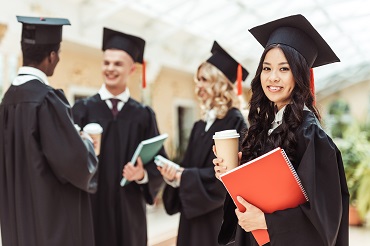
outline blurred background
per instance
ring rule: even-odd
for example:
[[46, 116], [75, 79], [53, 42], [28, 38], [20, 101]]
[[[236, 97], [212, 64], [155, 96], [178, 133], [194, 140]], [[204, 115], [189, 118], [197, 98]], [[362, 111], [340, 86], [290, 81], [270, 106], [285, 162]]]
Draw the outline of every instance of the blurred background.
[[[17, 22], [16, 15], [69, 18], [72, 25], [63, 27], [63, 36], [61, 59], [53, 77], [49, 78], [52, 86], [63, 89], [72, 106], [77, 99], [95, 94], [101, 86], [102, 32], [105, 27], [139, 36], [146, 40], [145, 55], [146, 65], [147, 88], [141, 89], [141, 65], [129, 82], [129, 88], [133, 98], [151, 106], [155, 110], [160, 131], [170, 136], [164, 145], [172, 160], [180, 160], [186, 146], [193, 123], [199, 118], [199, 108], [195, 97], [193, 77], [198, 65], [209, 57], [214, 39], [243, 65], [251, 73], [243, 85], [243, 112], [247, 115], [250, 84], [263, 49], [248, 31], [248, 29], [275, 19], [299, 13], [304, 15], [320, 33], [340, 58], [341, 62], [314, 69], [316, 86], [317, 105], [324, 119], [324, 127], [341, 149], [351, 195], [351, 204], [360, 211], [358, 226], [351, 227], [351, 245], [362, 245], [355, 239], [370, 240], [369, 218], [370, 204], [370, 71], [370, 0], [322, 0], [300, 1], [278, 0], [95, 0], [0, 0], [0, 100], [17, 73], [18, 67], [22, 64], [20, 46], [21, 24]], [[173, 245], [176, 234], [178, 216], [165, 216], [159, 197], [157, 206], [149, 207], [149, 245]], [[163, 226], [153, 226], [163, 222]]]

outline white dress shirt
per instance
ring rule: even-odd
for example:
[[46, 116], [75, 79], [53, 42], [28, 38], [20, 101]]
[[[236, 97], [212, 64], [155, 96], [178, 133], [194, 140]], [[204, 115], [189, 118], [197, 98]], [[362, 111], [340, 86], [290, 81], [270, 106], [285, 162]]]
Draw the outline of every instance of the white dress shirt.
[[[269, 129], [268, 134], [269, 135], [279, 126], [282, 124], [284, 112], [286, 107], [286, 105], [278, 111], [275, 115], [275, 119], [274, 120], [271, 124], [271, 128]], [[308, 107], [305, 105], [304, 104], [304, 109], [302, 110], [305, 110], [310, 111]]]
[[36, 79], [43, 83], [47, 85], [49, 85], [49, 83], [46, 74], [40, 70], [36, 68], [25, 66], [21, 67], [20, 67], [18, 71], [18, 76], [13, 80], [12, 85], [17, 86], [21, 85], [29, 81]]
[[[113, 106], [110, 100], [111, 99], [113, 98], [118, 99], [120, 100], [117, 105], [117, 108], [119, 112], [122, 108], [123, 108], [124, 104], [128, 101], [130, 97], [130, 93], [128, 88], [124, 89], [126, 90], [120, 94], [115, 96], [108, 91], [105, 85], [104, 83], [98, 92], [102, 101], [103, 99], [109, 108], [110, 109], [112, 109]], [[146, 171], [144, 167], [144, 177], [142, 180], [136, 181], [136, 183], [141, 184], [149, 183], [148, 182], [149, 180], [147, 171]]]
[[126, 90], [120, 94], [116, 96], [115, 96], [108, 91], [105, 85], [104, 83], [98, 92], [102, 100], [104, 100], [109, 108], [112, 109], [113, 106], [110, 100], [108, 100], [113, 98], [121, 100], [117, 103], [117, 107], [118, 111], [120, 111], [124, 105], [129, 99], [130, 97], [130, 93], [128, 88], [126, 88]]
[[209, 129], [215, 121], [216, 119], [216, 110], [214, 109], [210, 109], [212, 110], [207, 111], [206, 116], [206, 122], [205, 131], [208, 131]]

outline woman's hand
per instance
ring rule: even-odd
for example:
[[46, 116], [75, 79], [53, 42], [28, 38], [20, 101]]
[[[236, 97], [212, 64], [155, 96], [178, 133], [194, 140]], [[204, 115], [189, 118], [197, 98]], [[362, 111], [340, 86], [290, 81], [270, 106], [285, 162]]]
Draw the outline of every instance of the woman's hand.
[[227, 170], [227, 166], [223, 165], [223, 159], [221, 158], [217, 158], [217, 154], [216, 146], [214, 144], [212, 148], [214, 154], [216, 157], [214, 160], [213, 158], [213, 164], [215, 165], [214, 167], [215, 175], [217, 179], [220, 179], [220, 175], [226, 172]]
[[175, 166], [167, 164], [169, 163], [163, 162], [163, 166], [161, 167], [157, 167], [158, 169], [161, 173], [164, 178], [171, 182], [175, 180], [180, 180], [181, 178], [182, 173], [184, 169], [185, 168], [181, 168], [183, 167], [178, 168]]
[[[225, 173], [230, 170], [224, 162], [223, 164], [223, 159], [221, 158], [216, 158], [212, 160], [214, 165], [215, 175], [217, 179], [220, 179], [220, 174], [221, 176], [224, 172]], [[217, 157], [217, 154], [216, 147], [217, 146], [213, 145], [213, 151], [216, 157]], [[242, 156], [242, 152], [239, 152], [238, 154], [239, 164]]]
[[223, 159], [219, 158], [215, 158], [214, 160], [213, 158], [213, 164], [215, 165], [214, 167], [215, 175], [217, 179], [220, 179], [220, 175], [221, 175], [226, 172], [228, 171], [227, 168], [227, 166], [223, 165]]
[[238, 208], [234, 210], [238, 218], [238, 224], [247, 232], [249, 232], [258, 229], [267, 229], [267, 226], [264, 213], [258, 208], [244, 200], [242, 197], [238, 196], [237, 198], [240, 203], [246, 208], [246, 212], [240, 212]]

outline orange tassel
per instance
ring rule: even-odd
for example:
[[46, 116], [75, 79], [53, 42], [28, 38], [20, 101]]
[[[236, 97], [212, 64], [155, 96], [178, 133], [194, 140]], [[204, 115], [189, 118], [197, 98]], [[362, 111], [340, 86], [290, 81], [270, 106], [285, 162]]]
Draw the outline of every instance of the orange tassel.
[[310, 68], [310, 88], [313, 98], [313, 105], [315, 105], [316, 104], [315, 93], [314, 75], [313, 70], [314, 69]]
[[143, 59], [142, 68], [142, 88], [146, 88], [146, 63]]
[[238, 64], [237, 71], [237, 94], [238, 96], [242, 95], [242, 68], [240, 64]]

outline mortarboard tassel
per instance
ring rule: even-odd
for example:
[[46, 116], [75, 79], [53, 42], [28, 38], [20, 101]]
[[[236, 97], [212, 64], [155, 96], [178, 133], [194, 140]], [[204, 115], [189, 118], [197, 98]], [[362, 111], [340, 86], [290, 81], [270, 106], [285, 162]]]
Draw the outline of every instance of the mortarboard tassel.
[[242, 68], [240, 64], [238, 64], [237, 71], [237, 94], [238, 96], [242, 95]]
[[316, 103], [315, 96], [315, 92], [314, 77], [313, 68], [310, 68], [310, 88], [313, 98], [313, 105], [317, 104]]
[[144, 88], [145, 90], [146, 86], [146, 63], [143, 59], [142, 68], [142, 88]]

